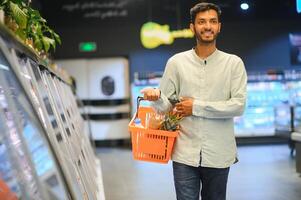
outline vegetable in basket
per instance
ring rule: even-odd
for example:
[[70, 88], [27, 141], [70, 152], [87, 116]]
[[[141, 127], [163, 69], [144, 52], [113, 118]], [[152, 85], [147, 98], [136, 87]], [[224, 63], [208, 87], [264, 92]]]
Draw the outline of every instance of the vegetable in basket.
[[165, 114], [152, 113], [152, 115], [149, 115], [148, 118], [148, 127], [152, 129], [156, 129], [170, 131], [174, 131], [179, 130], [179, 123], [182, 118], [180, 115], [175, 112], [174, 108], [175, 104], [179, 102], [179, 100], [175, 98], [170, 98], [169, 100], [172, 105], [172, 110], [164, 115]]
[[165, 115], [164, 119], [161, 124], [159, 129], [162, 130], [171, 131], [175, 131], [180, 129], [179, 123], [180, 121], [183, 117], [182, 117], [178, 114], [175, 113], [177, 112], [171, 111]]

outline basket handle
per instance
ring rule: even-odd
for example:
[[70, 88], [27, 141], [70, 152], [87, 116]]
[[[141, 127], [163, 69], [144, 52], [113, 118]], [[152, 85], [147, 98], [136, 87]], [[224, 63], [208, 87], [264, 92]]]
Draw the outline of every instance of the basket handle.
[[138, 117], [138, 112], [140, 104], [141, 101], [146, 99], [143, 98], [145, 97], [139, 96], [137, 98], [137, 106], [135, 119], [136, 118]]
[[[145, 97], [139, 96], [137, 98], [137, 106], [135, 119], [136, 118], [138, 117], [138, 113], [139, 107], [141, 101], [144, 100], [146, 101], [147, 100], [143, 98]], [[170, 97], [169, 99], [168, 97], [168, 99], [172, 106], [175, 106], [175, 104], [180, 102], [180, 100], [179, 99]]]

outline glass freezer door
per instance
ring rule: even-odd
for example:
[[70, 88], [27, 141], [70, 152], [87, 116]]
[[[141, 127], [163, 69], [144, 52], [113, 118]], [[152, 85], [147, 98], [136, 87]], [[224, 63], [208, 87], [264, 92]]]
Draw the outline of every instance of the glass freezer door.
[[[10, 167], [3, 169], [4, 173], [10, 173], [16, 178], [17, 186], [11, 185], [11, 189], [16, 191], [19, 197], [23, 199], [60, 199], [68, 199], [68, 192], [66, 192], [66, 187], [62, 184], [60, 175], [53, 155], [48, 143], [45, 138], [45, 133], [37, 116], [25, 93], [13, 71], [7, 59], [1, 51], [0, 54], [0, 91], [1, 101], [0, 108], [1, 138], [3, 138], [3, 143], [8, 151], [2, 154], [6, 156]], [[9, 57], [8, 50], [5, 55]], [[14, 188], [21, 188], [18, 190]]]

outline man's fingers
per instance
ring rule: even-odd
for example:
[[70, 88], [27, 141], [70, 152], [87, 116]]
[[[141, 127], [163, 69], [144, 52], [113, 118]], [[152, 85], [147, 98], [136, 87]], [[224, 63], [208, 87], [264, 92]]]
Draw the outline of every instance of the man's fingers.
[[180, 101], [184, 101], [190, 99], [187, 97], [180, 97], [179, 99]]
[[185, 97], [179, 97], [179, 100], [182, 101], [192, 100], [194, 98], [183, 96]]
[[155, 101], [159, 99], [160, 95], [160, 90], [158, 89], [156, 89], [148, 87], [146, 88], [145, 88], [141, 90], [140, 89], [140, 93], [142, 93], [144, 97], [144, 99], [151, 101]]
[[178, 108], [182, 106], [182, 103], [180, 102], [178, 103], [177, 103], [174, 105]]
[[180, 117], [184, 117], [189, 116], [183, 111], [177, 111], [177, 113]]
[[144, 87], [141, 91], [140, 89], [140, 93], [144, 94], [153, 89], [154, 88], [147, 87], [145, 89]]
[[149, 100], [157, 100], [157, 97], [154, 93], [149, 96]]

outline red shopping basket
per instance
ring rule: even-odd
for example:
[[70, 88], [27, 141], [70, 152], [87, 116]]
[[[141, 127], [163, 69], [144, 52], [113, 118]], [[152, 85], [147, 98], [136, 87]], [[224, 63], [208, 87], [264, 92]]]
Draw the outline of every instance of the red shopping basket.
[[155, 113], [154, 109], [150, 107], [140, 107], [139, 102], [143, 99], [138, 97], [137, 112], [129, 124], [129, 130], [131, 134], [132, 148], [133, 155], [135, 160], [139, 160], [146, 161], [161, 163], [167, 163], [170, 159], [175, 140], [178, 134], [178, 131], [167, 131], [136, 127], [134, 123], [135, 118], [137, 117], [141, 119], [141, 124], [145, 127], [145, 121], [147, 113]]

